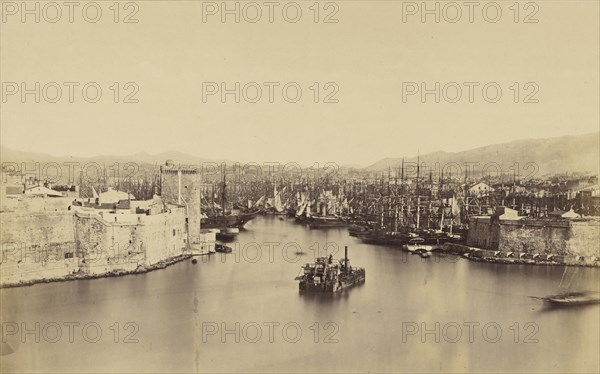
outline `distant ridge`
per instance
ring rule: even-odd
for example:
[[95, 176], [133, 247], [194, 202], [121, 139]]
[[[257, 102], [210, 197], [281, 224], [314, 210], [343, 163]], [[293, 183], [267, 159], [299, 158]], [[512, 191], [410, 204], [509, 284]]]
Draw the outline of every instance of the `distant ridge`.
[[[517, 162], [521, 170], [528, 163], [536, 163], [539, 168], [536, 175], [555, 174], [570, 172], [589, 172], [598, 174], [600, 167], [600, 132], [578, 135], [572, 135], [552, 138], [524, 139], [501, 144], [494, 144], [459, 152], [451, 152], [439, 151], [420, 155], [420, 163], [433, 166], [438, 162], [441, 166], [453, 162], [462, 166], [467, 162], [477, 162], [482, 166], [488, 163], [497, 163], [506, 171]], [[116, 162], [133, 162], [150, 165], [162, 165], [167, 160], [173, 160], [176, 164], [193, 165], [199, 166], [205, 163], [224, 163], [231, 165], [237, 161], [214, 158], [205, 158], [191, 155], [177, 151], [171, 151], [154, 154], [143, 152], [127, 155], [104, 155], [89, 157], [63, 156], [56, 156], [43, 153], [19, 151], [0, 145], [0, 158], [2, 162], [40, 162], [44, 163], [53, 162], [61, 163], [66, 162], [95, 162], [107, 166]], [[372, 172], [383, 171], [400, 168], [402, 161], [402, 157], [382, 159], [371, 165], [363, 168], [355, 165], [341, 167]], [[405, 157], [405, 162], [417, 163], [417, 156]]]
[[[501, 144], [494, 144], [459, 152], [445, 152], [441, 151], [420, 155], [420, 162], [433, 166], [436, 162], [442, 165], [455, 162], [462, 166], [467, 162], [478, 162], [483, 168], [484, 164], [494, 162], [499, 164], [503, 170], [512, 170], [508, 168], [516, 163], [522, 168], [527, 163], [536, 163], [539, 168], [537, 175], [554, 174], [569, 172], [587, 172], [598, 173], [600, 168], [600, 131], [581, 135], [572, 135], [552, 138], [538, 139], [523, 139]], [[365, 168], [368, 171], [382, 171], [390, 168], [395, 169], [401, 166], [402, 158], [385, 158]], [[417, 157], [405, 157], [405, 162], [417, 163]]]
[[158, 165], [162, 165], [168, 160], [173, 160], [176, 164], [193, 165], [199, 166], [203, 163], [215, 162], [219, 164], [224, 162], [229, 164], [234, 162], [222, 159], [212, 159], [194, 156], [178, 151], [171, 151], [154, 154], [150, 154], [145, 152], [141, 152], [129, 155], [102, 155], [89, 157], [71, 156], [56, 156], [43, 153], [19, 151], [0, 145], [0, 157], [3, 162], [15, 162], [19, 163], [26, 162], [38, 162], [43, 163], [56, 162], [60, 164], [64, 162], [73, 162], [88, 163], [95, 162], [102, 165], [109, 165], [118, 162], [122, 163], [129, 162], [133, 162], [141, 164]]

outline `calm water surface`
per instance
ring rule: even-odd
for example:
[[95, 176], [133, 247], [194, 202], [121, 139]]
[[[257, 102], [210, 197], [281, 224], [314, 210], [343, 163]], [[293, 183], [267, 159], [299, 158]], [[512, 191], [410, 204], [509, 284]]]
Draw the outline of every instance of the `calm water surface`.
[[[236, 253], [200, 258], [197, 264], [185, 261], [165, 269], [141, 275], [37, 285], [30, 287], [1, 290], [2, 323], [6, 330], [17, 323], [21, 329], [2, 344], [1, 371], [50, 372], [317, 372], [509, 372], [599, 372], [600, 305], [562, 309], [547, 309], [530, 296], [541, 296], [561, 291], [558, 285], [571, 283], [571, 289], [599, 290], [599, 269], [570, 269], [565, 273], [562, 267], [513, 266], [476, 263], [452, 256], [423, 259], [392, 248], [362, 244], [343, 229], [312, 230], [272, 217], [258, 217], [237, 238]], [[312, 261], [319, 247], [323, 256], [325, 244], [334, 257], [343, 257], [343, 245], [349, 245], [352, 265], [367, 268], [367, 279], [364, 284], [335, 295], [300, 295], [295, 278], [302, 264]], [[22, 327], [35, 331], [35, 322], [40, 324], [38, 333], [23, 334]]]

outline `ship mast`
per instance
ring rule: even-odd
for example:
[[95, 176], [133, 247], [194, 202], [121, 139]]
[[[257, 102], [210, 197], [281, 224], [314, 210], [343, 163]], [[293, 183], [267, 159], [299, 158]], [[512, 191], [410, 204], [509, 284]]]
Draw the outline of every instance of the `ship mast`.
[[226, 204], [226, 175], [224, 172], [223, 177], [223, 185], [221, 197], [222, 210], [222, 214], [224, 218], [226, 214], [225, 202]]
[[420, 225], [420, 190], [419, 186], [420, 168], [420, 156], [418, 152], [417, 172], [417, 182], [416, 186], [417, 198], [417, 211], [416, 224], [416, 228], [419, 229]]

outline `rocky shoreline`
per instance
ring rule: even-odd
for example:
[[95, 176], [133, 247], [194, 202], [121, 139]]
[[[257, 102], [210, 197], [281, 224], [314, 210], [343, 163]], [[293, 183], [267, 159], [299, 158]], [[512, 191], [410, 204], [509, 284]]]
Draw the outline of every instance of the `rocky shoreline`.
[[115, 277], [126, 275], [140, 274], [149, 272], [160, 269], [163, 269], [174, 264], [193, 257], [191, 254], [184, 254], [160, 261], [151, 265], [139, 265], [136, 269], [131, 271], [127, 270], [116, 270], [101, 274], [91, 274], [79, 272], [62, 277], [52, 278], [45, 278], [27, 281], [21, 281], [17, 283], [9, 283], [0, 285], [0, 289], [30, 286], [37, 284], [44, 283], [62, 282], [74, 280], [93, 279]]

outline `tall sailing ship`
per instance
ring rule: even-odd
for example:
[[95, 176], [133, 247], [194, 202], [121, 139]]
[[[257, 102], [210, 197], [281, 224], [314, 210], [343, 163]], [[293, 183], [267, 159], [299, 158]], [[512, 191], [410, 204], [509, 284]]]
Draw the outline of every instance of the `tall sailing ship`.
[[225, 177], [223, 179], [220, 196], [220, 204], [215, 201], [215, 188], [213, 187], [211, 194], [211, 200], [203, 199], [203, 210], [204, 214], [201, 220], [201, 227], [207, 229], [242, 229], [245, 224], [257, 216], [261, 213], [261, 209], [255, 209], [248, 211], [243, 211], [240, 209], [228, 209], [227, 192], [226, 193], [227, 185]]
[[373, 244], [400, 246], [406, 245], [410, 240], [421, 237], [426, 245], [440, 245], [446, 242], [460, 240], [460, 236], [453, 232], [460, 214], [456, 198], [452, 190], [445, 190], [443, 175], [439, 185], [434, 184], [431, 171], [428, 180], [421, 177], [419, 162], [417, 163], [416, 178], [412, 181], [406, 181], [403, 160], [401, 169], [392, 182], [391, 171], [388, 171], [387, 184], [382, 174], [380, 185], [367, 203], [367, 214], [374, 219], [368, 226], [354, 226], [351, 234], [360, 238], [366, 243]]

